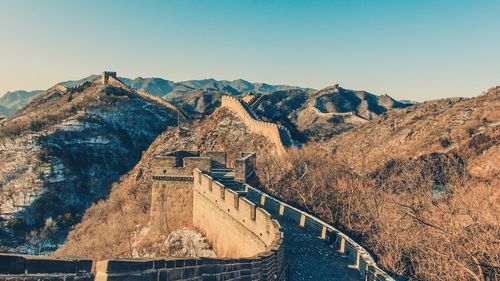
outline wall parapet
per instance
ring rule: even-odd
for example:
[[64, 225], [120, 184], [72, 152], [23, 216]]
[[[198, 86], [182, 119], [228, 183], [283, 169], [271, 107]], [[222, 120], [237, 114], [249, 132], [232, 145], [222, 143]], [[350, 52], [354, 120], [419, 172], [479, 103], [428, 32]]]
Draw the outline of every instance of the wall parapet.
[[301, 227], [317, 232], [319, 238], [329, 241], [336, 249], [340, 253], [348, 257], [352, 264], [351, 266], [358, 270], [363, 280], [370, 281], [396, 281], [379, 267], [370, 253], [359, 244], [342, 232], [331, 225], [316, 217], [310, 214], [281, 201], [252, 186], [245, 184], [246, 196], [256, 202], [260, 202], [259, 206], [269, 211], [274, 214], [288, 218], [294, 221]]
[[206, 258], [178, 259], [127, 260], [109, 260], [97, 262], [97, 267], [96, 281], [115, 280], [241, 280], [285, 280], [285, 271], [275, 272], [272, 265], [277, 262], [276, 258], [284, 253], [280, 246], [258, 256], [253, 258], [226, 259]]
[[152, 171], [153, 179], [164, 180], [168, 180], [171, 178], [185, 178], [193, 176], [193, 169], [199, 168], [210, 173], [212, 166], [212, 157], [201, 156], [198, 151], [174, 151], [161, 155], [154, 156], [152, 167]]
[[238, 157], [235, 161], [235, 181], [237, 181], [243, 183], [247, 182], [247, 179], [252, 176], [255, 172], [255, 168], [256, 154], [255, 152], [251, 153], [241, 153], [239, 159]]
[[217, 206], [255, 235], [258, 239], [262, 241], [265, 247], [271, 247], [277, 240], [281, 239], [281, 230], [279, 224], [266, 210], [259, 208], [238, 192], [226, 187], [199, 169], [195, 169], [194, 174], [194, 190], [210, 200], [212, 204]]
[[232, 96], [224, 95], [222, 99], [221, 107], [227, 108], [239, 115], [242, 120], [252, 133], [267, 137], [276, 147], [277, 153], [282, 156], [286, 151], [286, 146], [291, 144], [291, 135], [287, 128], [277, 124], [259, 120], [255, 117], [256, 115], [244, 102], [237, 98]]
[[0, 253], [0, 280], [81, 280], [81, 281], [94, 279], [93, 266], [93, 261], [85, 259], [58, 259], [49, 257], [28, 255], [8, 254], [4, 254]]
[[[223, 220], [227, 222], [231, 225], [231, 230], [239, 229], [239, 235], [244, 235], [238, 239], [227, 233], [209, 233], [209, 241], [212, 240], [222, 239], [225, 245], [216, 250], [218, 256], [227, 257], [243, 257], [255, 259], [260, 259], [262, 263], [267, 262], [270, 266], [265, 266], [273, 276], [278, 276], [282, 275], [284, 270], [283, 235], [280, 225], [268, 212], [242, 196], [242, 193], [226, 187], [199, 169], [195, 169], [194, 174], [194, 178], [195, 206], [202, 206], [205, 202], [209, 202], [218, 209], [219, 217], [227, 217]], [[203, 215], [207, 210], [201, 207], [199, 214], [203, 217], [197, 218], [197, 210], [194, 211], [194, 224], [203, 230], [205, 219]], [[266, 273], [267, 278], [258, 278], [255, 280], [282, 280], [284, 279], [269, 278], [272, 276]]]

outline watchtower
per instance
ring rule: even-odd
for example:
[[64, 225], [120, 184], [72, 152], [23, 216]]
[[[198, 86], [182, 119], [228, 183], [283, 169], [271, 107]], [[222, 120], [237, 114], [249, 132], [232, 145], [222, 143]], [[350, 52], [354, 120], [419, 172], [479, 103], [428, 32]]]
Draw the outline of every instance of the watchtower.
[[117, 73], [112, 71], [105, 71], [101, 73], [101, 81], [104, 85], [108, 84], [109, 78], [112, 77], [116, 79], [117, 77]]
[[249, 182], [254, 175], [255, 167], [255, 153], [240, 153], [235, 161], [234, 169], [227, 167], [227, 152], [207, 151], [203, 152], [197, 151], [172, 151], [154, 157], [152, 165], [152, 197], [150, 218], [151, 224], [154, 229], [163, 233], [167, 233], [173, 230], [192, 225], [193, 211], [193, 186], [194, 176], [193, 172], [196, 168], [207, 174], [211, 175], [213, 179], [229, 187], [241, 190], [243, 184]]
[[168, 232], [192, 224], [193, 196], [193, 170], [197, 168], [208, 173], [212, 171], [212, 164], [223, 160], [225, 166], [226, 152], [206, 152], [202, 155], [199, 151], [173, 151], [154, 157], [152, 167], [152, 174], [153, 178], [151, 212], [151, 219], [153, 227], [162, 232]]

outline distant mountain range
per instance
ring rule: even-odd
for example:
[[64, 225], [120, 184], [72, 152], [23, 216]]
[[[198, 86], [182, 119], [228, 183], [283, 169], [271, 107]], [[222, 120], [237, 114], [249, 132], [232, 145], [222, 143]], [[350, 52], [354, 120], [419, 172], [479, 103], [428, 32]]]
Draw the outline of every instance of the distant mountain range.
[[[416, 103], [405, 101], [397, 101], [387, 95], [380, 96], [363, 91], [345, 89], [337, 85], [318, 90], [285, 85], [273, 85], [265, 83], [254, 83], [241, 79], [231, 81], [210, 79], [176, 82], [160, 78], [144, 78], [140, 77], [133, 79], [123, 77], [119, 79], [129, 86], [163, 98], [171, 102], [193, 117], [204, 116], [212, 113], [220, 104], [222, 94], [237, 96], [253, 95], [252, 107], [264, 120], [279, 123], [289, 128], [294, 138], [301, 142], [312, 139], [321, 140], [343, 132], [367, 121], [391, 109], [407, 107]], [[11, 115], [25, 105], [34, 97], [38, 95], [43, 91], [18, 91], [8, 93], [0, 98], [0, 114]], [[100, 75], [91, 75], [82, 79], [62, 82], [58, 84], [68, 87], [75, 87], [89, 81], [99, 80]]]
[[345, 89], [336, 84], [318, 91], [306, 92], [300, 89], [293, 89], [276, 91], [268, 94], [256, 94], [251, 106], [257, 114], [267, 121], [279, 123], [289, 128], [294, 138], [302, 142], [307, 139], [318, 140], [324, 140], [367, 122], [379, 115], [396, 108], [402, 108], [412, 105], [397, 101], [387, 95], [378, 96], [367, 92]]
[[5, 95], [0, 96], [0, 115], [10, 115], [14, 113], [23, 107], [28, 103], [35, 97], [39, 95], [44, 91], [40, 90], [28, 91], [18, 90], [20, 91], [8, 92], [4, 94]]
[[[273, 85], [265, 83], [254, 83], [241, 79], [231, 81], [223, 80], [216, 80], [212, 78], [199, 80], [191, 80], [176, 82], [160, 78], [148, 78], [138, 77], [134, 79], [130, 79], [125, 77], [120, 77], [120, 80], [126, 84], [136, 89], [140, 89], [151, 94], [159, 96], [168, 100], [176, 98], [183, 94], [196, 90], [215, 91], [221, 92], [232, 95], [238, 95], [249, 91], [260, 92], [273, 92], [278, 90], [295, 89], [302, 89], [306, 91], [314, 91], [310, 88], [302, 88], [297, 86], [281, 85]], [[99, 75], [91, 75], [87, 77], [79, 80], [62, 82], [58, 84], [68, 87], [79, 85], [87, 81], [93, 81], [99, 79]]]
[[[123, 77], [119, 78], [128, 85], [136, 89], [140, 89], [151, 94], [159, 96], [171, 101], [183, 99], [183, 95], [191, 93], [191, 97], [195, 92], [212, 93], [217, 92], [222, 94], [239, 95], [249, 91], [270, 93], [278, 90], [297, 89], [301, 89], [307, 92], [314, 90], [309, 88], [301, 88], [296, 86], [280, 85], [273, 85], [265, 83], [254, 83], [241, 79], [231, 81], [211, 79], [181, 81], [183, 82], [176, 82], [160, 78], [144, 78], [140, 77], [133, 79]], [[42, 90], [30, 91], [21, 91], [9, 92], [0, 97], [0, 115], [10, 115], [24, 106], [36, 96], [42, 93]], [[58, 84], [68, 87], [73, 87], [82, 84], [87, 81], [94, 81], [99, 79], [100, 75], [91, 75], [82, 79], [62, 82]]]

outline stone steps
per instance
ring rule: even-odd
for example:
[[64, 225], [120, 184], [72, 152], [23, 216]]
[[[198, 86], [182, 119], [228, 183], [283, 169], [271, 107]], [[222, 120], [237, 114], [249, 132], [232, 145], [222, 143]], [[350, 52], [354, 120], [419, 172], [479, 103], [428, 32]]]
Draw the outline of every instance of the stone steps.
[[239, 182], [236, 182], [234, 179], [235, 174], [233, 169], [225, 167], [219, 167], [215, 168], [212, 168], [211, 176], [214, 180], [219, 182], [225, 186], [236, 191], [240, 191], [244, 190], [244, 184]]

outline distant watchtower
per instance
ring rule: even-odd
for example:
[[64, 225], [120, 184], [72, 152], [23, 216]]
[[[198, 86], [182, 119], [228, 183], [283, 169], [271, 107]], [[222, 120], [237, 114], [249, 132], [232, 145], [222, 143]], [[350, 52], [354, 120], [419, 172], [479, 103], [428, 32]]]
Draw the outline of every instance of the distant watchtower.
[[117, 72], [108, 71], [104, 71], [103, 73], [102, 71], [101, 77], [101, 81], [104, 85], [108, 84], [109, 78], [112, 77], [116, 79], [117, 78], [116, 73]]

